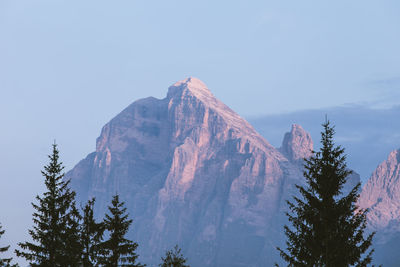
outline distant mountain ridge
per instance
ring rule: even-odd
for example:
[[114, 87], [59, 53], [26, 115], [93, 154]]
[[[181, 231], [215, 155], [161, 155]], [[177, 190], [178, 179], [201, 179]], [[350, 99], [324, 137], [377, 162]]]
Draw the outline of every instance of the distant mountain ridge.
[[[97, 197], [97, 214], [103, 214], [113, 194], [118, 192], [126, 203], [134, 222], [131, 237], [139, 243], [140, 260], [151, 265], [158, 264], [161, 254], [178, 243], [192, 266], [270, 266], [280, 258], [274, 247], [283, 245], [283, 225], [286, 221], [286, 200], [298, 193], [294, 184], [303, 184], [302, 167], [302, 158], [310, 156], [313, 145], [310, 135], [299, 125], [293, 125], [291, 131], [285, 135], [282, 145], [279, 149], [272, 146], [245, 120], [212, 95], [204, 83], [194, 77], [172, 84], [165, 99], [147, 98], [134, 102], [104, 126], [96, 144], [96, 150], [75, 166], [66, 176], [82, 202], [92, 197]], [[359, 183], [359, 175], [353, 174], [347, 188]]]

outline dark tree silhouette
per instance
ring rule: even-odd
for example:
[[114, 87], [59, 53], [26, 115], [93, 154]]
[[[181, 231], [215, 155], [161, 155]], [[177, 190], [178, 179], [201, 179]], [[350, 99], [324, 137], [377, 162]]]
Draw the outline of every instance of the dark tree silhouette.
[[135, 252], [139, 244], [125, 238], [131, 224], [132, 224], [132, 220], [128, 219], [128, 215], [124, 206], [124, 202], [120, 202], [118, 193], [112, 200], [112, 205], [108, 207], [110, 214], [105, 214], [104, 225], [105, 229], [109, 231], [109, 238], [100, 244], [100, 248], [102, 255], [100, 261], [102, 265], [106, 267], [125, 266], [146, 266], [136, 262], [138, 256]]
[[75, 192], [68, 189], [69, 181], [62, 181], [64, 176], [62, 163], [59, 160], [59, 152], [56, 144], [54, 144], [52, 153], [49, 157], [50, 161], [48, 165], [44, 167], [42, 173], [47, 191], [41, 196], [36, 196], [37, 204], [32, 203], [34, 210], [33, 218], [34, 226], [29, 233], [34, 242], [27, 242], [19, 243], [21, 250], [16, 250], [17, 256], [25, 258], [29, 262], [31, 266], [46, 266], [50, 267], [67, 266], [78, 266], [80, 259], [79, 228], [79, 220], [80, 216], [75, 204]]
[[96, 223], [93, 210], [94, 208], [95, 198], [89, 200], [83, 209], [83, 219], [80, 228], [80, 237], [82, 250], [82, 263], [83, 267], [98, 266], [99, 262], [100, 244], [103, 238], [104, 228], [103, 223]]
[[186, 264], [187, 260], [183, 255], [181, 252], [181, 249], [180, 249], [177, 244], [173, 249], [167, 251], [165, 257], [161, 257], [162, 263], [158, 265], [161, 267], [190, 267], [190, 266]]
[[306, 179], [306, 187], [296, 185], [302, 197], [294, 197], [294, 202], [287, 202], [292, 213], [286, 213], [293, 228], [284, 227], [287, 238], [287, 251], [278, 248], [281, 256], [290, 266], [319, 266], [330, 267], [365, 266], [371, 262], [373, 249], [369, 250], [374, 233], [364, 238], [364, 231], [366, 227], [366, 210], [359, 209], [356, 205], [359, 194], [360, 184], [354, 187], [348, 195], [342, 195], [342, 189], [350, 172], [346, 165], [346, 156], [343, 148], [334, 144], [334, 129], [327, 120], [323, 125], [323, 131], [321, 135], [322, 148], [309, 159], [305, 159], [305, 168], [304, 175]]
[[[19, 266], [16, 264], [11, 265], [12, 258], [0, 258], [0, 267], [14, 267]], [[10, 246], [5, 246], [7, 247], [0, 247], [0, 253], [4, 253], [7, 252]], [[5, 230], [2, 230], [2, 226], [0, 223], [0, 239], [5, 232]]]

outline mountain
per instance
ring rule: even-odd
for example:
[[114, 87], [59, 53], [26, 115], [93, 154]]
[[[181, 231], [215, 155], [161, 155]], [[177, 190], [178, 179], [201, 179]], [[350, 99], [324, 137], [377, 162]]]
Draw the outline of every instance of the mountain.
[[[161, 255], [176, 244], [180, 245], [192, 266], [270, 266], [280, 259], [275, 247], [283, 245], [283, 225], [286, 221], [286, 200], [298, 193], [294, 184], [303, 184], [302, 169], [302, 158], [310, 155], [313, 145], [310, 135], [298, 125], [293, 125], [291, 131], [287, 133], [280, 148], [273, 147], [245, 120], [216, 98], [202, 82], [194, 77], [172, 84], [165, 99], [147, 98], [134, 102], [104, 126], [96, 143], [96, 150], [75, 166], [66, 176], [82, 202], [96, 196], [96, 212], [101, 218], [110, 202], [112, 194], [118, 193], [127, 204], [128, 210], [134, 222], [130, 237], [139, 243], [140, 260], [152, 266], [158, 263]], [[354, 173], [351, 184], [359, 182], [359, 176]]]
[[397, 266], [400, 261], [400, 257], [397, 252], [393, 253], [387, 253], [400, 245], [400, 150], [395, 150], [390, 153], [387, 159], [378, 166], [362, 190], [359, 201], [359, 206], [364, 209], [368, 208], [368, 224], [369, 230], [377, 232], [375, 240], [377, 259], [377, 263], [384, 263], [384, 266]]
[[312, 139], [309, 133], [305, 132], [303, 128], [300, 125], [294, 124], [292, 126], [291, 132], [285, 133], [283, 141], [280, 150], [286, 157], [288, 159], [293, 162], [301, 162], [304, 158], [308, 158], [312, 155], [313, 143]]

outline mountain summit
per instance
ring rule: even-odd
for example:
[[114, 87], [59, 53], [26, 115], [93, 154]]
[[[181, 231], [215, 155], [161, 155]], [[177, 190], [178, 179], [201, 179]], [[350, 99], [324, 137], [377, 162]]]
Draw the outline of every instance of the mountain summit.
[[190, 77], [183, 80], [177, 82], [168, 88], [168, 96], [166, 97], [171, 97], [171, 96], [176, 94], [177, 93], [181, 95], [183, 91], [187, 90], [203, 101], [209, 99], [214, 99], [214, 97], [211, 92], [207, 87], [202, 81], [198, 79], [193, 77]]
[[293, 124], [290, 132], [286, 133], [283, 140], [281, 148], [282, 153], [291, 161], [298, 161], [307, 158], [311, 157], [313, 149], [313, 142], [309, 133], [304, 130], [300, 125]]
[[[250, 124], [222, 102], [216, 98], [202, 81], [196, 78], [191, 77], [180, 81], [169, 87], [167, 97], [170, 109], [174, 104], [182, 107], [182, 103], [185, 108], [191, 108], [193, 112], [201, 111], [203, 108], [207, 111], [211, 111], [212, 114], [217, 114], [231, 129], [235, 129], [237, 132], [241, 132], [241, 134], [253, 139], [252, 141], [257, 143], [261, 147], [265, 146], [272, 147]], [[194, 103], [202, 104], [198, 106], [201, 110], [196, 110], [197, 106], [193, 106]], [[183, 114], [185, 110], [178, 109], [177, 111]], [[205, 115], [205, 119], [208, 120], [209, 112]], [[177, 114], [179, 118], [179, 114]]]

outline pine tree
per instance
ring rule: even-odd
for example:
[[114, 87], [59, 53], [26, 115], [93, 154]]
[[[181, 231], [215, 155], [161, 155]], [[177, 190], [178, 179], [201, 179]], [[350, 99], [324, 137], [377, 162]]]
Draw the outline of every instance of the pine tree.
[[133, 220], [129, 219], [124, 206], [124, 202], [120, 202], [118, 193], [112, 200], [112, 205], [108, 207], [110, 214], [105, 214], [104, 226], [109, 232], [109, 239], [101, 243], [100, 247], [102, 255], [101, 260], [101, 264], [106, 267], [125, 266], [146, 266], [139, 263], [135, 263], [138, 257], [135, 251], [138, 247], [137, 243], [125, 238], [125, 237]]
[[183, 255], [181, 252], [181, 249], [180, 249], [177, 244], [173, 249], [167, 251], [165, 257], [161, 257], [162, 263], [158, 265], [161, 267], [191, 267], [188, 265], [186, 265], [187, 260]]
[[52, 153], [49, 157], [50, 161], [48, 165], [44, 167], [42, 174], [45, 179], [46, 190], [42, 196], [36, 196], [37, 204], [32, 203], [34, 210], [33, 218], [34, 226], [29, 232], [33, 242], [29, 242], [19, 243], [21, 250], [16, 250], [17, 256], [25, 258], [33, 266], [44, 266], [48, 267], [69, 266], [78, 266], [80, 258], [79, 235], [78, 231], [79, 221], [79, 214], [75, 206], [75, 192], [69, 189], [69, 181], [63, 181], [64, 172], [62, 164], [59, 160], [59, 152], [56, 144], [54, 144]]
[[93, 210], [94, 208], [95, 199], [94, 198], [88, 201], [88, 202], [82, 210], [83, 212], [83, 218], [82, 223], [80, 227], [80, 236], [82, 251], [82, 263], [83, 267], [97, 266], [99, 259], [99, 246], [103, 238], [104, 228], [103, 223], [96, 223]]
[[356, 205], [359, 194], [360, 184], [356, 185], [346, 196], [341, 193], [347, 177], [351, 174], [346, 165], [346, 156], [342, 147], [334, 145], [334, 127], [330, 127], [330, 122], [326, 119], [321, 136], [322, 148], [309, 159], [305, 159], [305, 168], [304, 175], [306, 179], [306, 187], [295, 185], [301, 194], [302, 198], [294, 197], [294, 202], [287, 202], [292, 214], [287, 213], [289, 221], [292, 225], [292, 229], [285, 225], [284, 229], [287, 239], [287, 250], [278, 249], [282, 258], [291, 266], [322, 266], [326, 267], [367, 266], [372, 260], [373, 249], [370, 248], [374, 233], [370, 234], [365, 238], [364, 233], [366, 226], [366, 210], [359, 209]]
[[[17, 264], [11, 265], [12, 258], [0, 258], [0, 267], [14, 267], [18, 266]], [[0, 253], [4, 253], [7, 252], [10, 246], [5, 246], [7, 247], [0, 247]], [[2, 230], [2, 226], [0, 223], [0, 239], [5, 232], [5, 230]]]
[[66, 266], [81, 266], [82, 254], [83, 248], [80, 241], [80, 226], [81, 228], [80, 222], [83, 217], [79, 214], [79, 210], [76, 207], [75, 201], [71, 204], [69, 213], [66, 216], [67, 222], [67, 226], [63, 234], [64, 238], [65, 254], [65, 263], [69, 265]]

